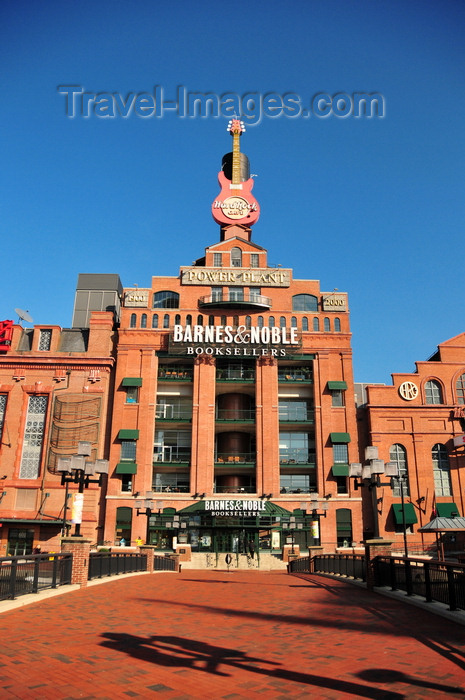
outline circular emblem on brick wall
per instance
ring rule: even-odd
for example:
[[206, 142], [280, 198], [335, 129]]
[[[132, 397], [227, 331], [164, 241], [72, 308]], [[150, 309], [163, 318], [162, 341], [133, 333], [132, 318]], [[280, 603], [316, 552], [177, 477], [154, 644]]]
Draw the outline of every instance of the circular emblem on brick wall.
[[418, 395], [418, 388], [415, 383], [410, 381], [406, 381], [401, 384], [399, 388], [399, 393], [402, 398], [409, 401], [415, 399]]

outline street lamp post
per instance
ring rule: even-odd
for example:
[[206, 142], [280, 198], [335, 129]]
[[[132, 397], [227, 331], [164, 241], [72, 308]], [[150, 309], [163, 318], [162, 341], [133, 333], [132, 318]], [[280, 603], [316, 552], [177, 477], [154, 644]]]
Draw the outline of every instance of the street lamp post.
[[407, 485], [407, 474], [401, 474], [398, 472], [397, 463], [388, 463], [394, 465], [396, 472], [392, 477], [392, 481], [396, 480], [400, 487], [401, 502], [402, 522], [403, 535], [404, 545], [404, 555], [407, 559], [408, 556], [407, 535], [406, 521], [405, 506], [404, 489], [404, 485]]
[[146, 536], [146, 544], [150, 544], [150, 519], [155, 505], [160, 515], [164, 507], [164, 502], [160, 501], [154, 502], [153, 497], [153, 492], [147, 491], [145, 499], [139, 499], [135, 501], [136, 515], [144, 515], [147, 517]]
[[[73, 521], [75, 525], [75, 531], [72, 536], [81, 537], [81, 529], [84, 489], [88, 488], [91, 483], [97, 484], [101, 487], [103, 483], [103, 475], [108, 475], [109, 464], [108, 460], [103, 459], [99, 459], [94, 462], [85, 460], [91, 455], [91, 442], [80, 441], [78, 444], [77, 454], [67, 457], [59, 457], [57, 461], [56, 471], [61, 474], [61, 485], [66, 485], [64, 512], [64, 526], [66, 530], [66, 517], [68, 494], [68, 484], [73, 483], [78, 485], [78, 491], [76, 495], [74, 504], [75, 510]], [[98, 478], [90, 478], [97, 475], [98, 473]]]
[[373, 534], [375, 539], [380, 539], [379, 531], [378, 508], [377, 488], [384, 486], [392, 486], [391, 481], [387, 483], [382, 483], [380, 479], [382, 475], [389, 477], [395, 477], [397, 474], [397, 467], [396, 463], [390, 462], [384, 463], [384, 461], [378, 458], [378, 448], [375, 446], [368, 446], [365, 450], [365, 463], [351, 463], [349, 469], [349, 477], [354, 478], [354, 487], [357, 491], [358, 488], [367, 487], [370, 492], [372, 500], [373, 520]]

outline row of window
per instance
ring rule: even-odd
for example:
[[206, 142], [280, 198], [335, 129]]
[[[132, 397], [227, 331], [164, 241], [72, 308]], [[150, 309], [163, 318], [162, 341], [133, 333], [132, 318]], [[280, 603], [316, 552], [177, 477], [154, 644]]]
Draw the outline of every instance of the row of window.
[[[180, 294], [169, 289], [153, 293], [153, 308], [179, 308], [180, 304]], [[318, 312], [318, 297], [309, 294], [301, 293], [292, 296], [292, 310], [299, 312]], [[235, 299], [239, 301], [244, 298], [244, 287], [229, 287], [230, 300]], [[254, 296], [259, 297], [261, 294], [261, 288], [255, 287], [249, 288], [249, 299], [253, 299]], [[211, 293], [213, 300], [217, 294], [219, 299], [222, 298], [222, 287], [211, 287]]]
[[[435, 491], [436, 496], [452, 496], [452, 490], [449, 460], [447, 450], [444, 444], [436, 443], [431, 450], [431, 456], [433, 472]], [[390, 449], [390, 461], [397, 464], [399, 477], [402, 477], [404, 494], [406, 496], [410, 496], [410, 490], [408, 480], [408, 475], [407, 452], [404, 446], [400, 444], [393, 444]], [[395, 479], [394, 487], [393, 491], [395, 496], [401, 496], [401, 489], [400, 480]]]
[[[431, 405], [440, 405], [445, 403], [444, 398], [443, 389], [439, 381], [435, 380], [429, 380], [424, 384], [425, 398], [425, 403]], [[463, 374], [456, 380], [456, 392], [457, 402], [460, 404], [465, 404], [465, 374]]]
[[[163, 328], [167, 330], [170, 326], [170, 314], [165, 314], [161, 317], [157, 314], [152, 314], [150, 326], [153, 329]], [[337, 317], [333, 319], [325, 317], [322, 323], [324, 332], [341, 332], [341, 320]], [[266, 319], [269, 327], [274, 327], [279, 324], [280, 327], [286, 327], [287, 319], [283, 316], [280, 317], [278, 323], [274, 316], [270, 316]], [[312, 332], [318, 332], [321, 330], [321, 323], [319, 318], [315, 317], [311, 322]], [[144, 329], [148, 327], [149, 320], [147, 314], [143, 313], [140, 317], [140, 328]], [[309, 320], [306, 316], [301, 319], [301, 330], [305, 332], [309, 330]], [[130, 319], [130, 328], [137, 328], [137, 313], [132, 313]], [[256, 325], [263, 328], [265, 321], [264, 316], [259, 315], [256, 320]], [[244, 325], [249, 328], [252, 326], [252, 316], [244, 316]], [[193, 322], [193, 318], [191, 314], [187, 314], [185, 318], [185, 325], [190, 326]], [[196, 325], [204, 326], [204, 315], [198, 315], [196, 321]], [[215, 317], [209, 314], [207, 325], [215, 326]], [[234, 316], [232, 325], [236, 327], [241, 325], [239, 316]], [[181, 324], [181, 314], [176, 314], [174, 318], [174, 324], [177, 325]], [[298, 327], [298, 322], [296, 317], [291, 317], [291, 327]], [[227, 316], [221, 316], [221, 325], [227, 325]]]

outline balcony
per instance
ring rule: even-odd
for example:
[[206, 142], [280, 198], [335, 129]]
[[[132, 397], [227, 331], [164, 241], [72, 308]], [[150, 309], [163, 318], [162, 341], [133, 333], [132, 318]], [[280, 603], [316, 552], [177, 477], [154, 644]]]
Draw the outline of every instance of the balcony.
[[237, 364], [221, 367], [217, 367], [216, 376], [216, 381], [235, 382], [254, 382], [255, 378], [255, 371], [254, 367]]
[[193, 377], [193, 368], [183, 365], [176, 366], [160, 365], [158, 372], [158, 379], [165, 381], [165, 380], [172, 381], [192, 381]]
[[232, 466], [232, 465], [239, 466], [247, 466], [255, 464], [256, 458], [255, 453], [240, 453], [236, 454], [224, 453], [217, 453], [215, 457], [215, 465], [219, 466], [223, 465]]
[[278, 382], [298, 382], [313, 383], [313, 376], [312, 369], [308, 367], [294, 366], [290, 366], [286, 367], [278, 367]]
[[153, 456], [153, 463], [178, 464], [189, 464], [191, 453], [190, 449], [182, 448], [178, 448], [170, 446], [162, 446], [160, 447], [156, 446]]
[[218, 408], [216, 412], [216, 421], [226, 423], [238, 423], [236, 422], [253, 423], [255, 420], [255, 409], [244, 409]]
[[156, 419], [160, 421], [166, 421], [189, 422], [192, 420], [192, 406], [184, 406], [169, 404], [156, 404]]
[[247, 308], [267, 310], [271, 309], [272, 305], [272, 299], [265, 296], [251, 292], [247, 290], [238, 289], [215, 293], [207, 296], [200, 297], [198, 301], [199, 307], [226, 308]]
[[314, 423], [314, 411], [308, 410], [300, 407], [296, 408], [288, 407], [283, 407], [279, 406], [279, 421], [289, 423]]
[[314, 452], [310, 452], [305, 449], [295, 448], [297, 449], [280, 449], [280, 464], [285, 466], [286, 465], [292, 466], [299, 465], [310, 465], [315, 466], [316, 458]]

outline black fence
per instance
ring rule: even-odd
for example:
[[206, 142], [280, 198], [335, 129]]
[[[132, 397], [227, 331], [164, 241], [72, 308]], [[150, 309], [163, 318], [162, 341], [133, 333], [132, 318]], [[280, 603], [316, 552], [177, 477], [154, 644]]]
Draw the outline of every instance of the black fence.
[[302, 557], [289, 561], [289, 573], [325, 573], [333, 575], [338, 575], [364, 581], [366, 580], [366, 564], [364, 555], [342, 554], [328, 554], [324, 555], [317, 555], [313, 557]]
[[98, 553], [90, 553], [89, 560], [88, 580], [99, 578], [108, 577], [121, 574], [139, 572], [143, 572], [147, 570], [147, 555], [139, 553], [96, 552]]
[[176, 561], [168, 556], [154, 555], [154, 570], [161, 571], [176, 571]]
[[0, 558], [0, 600], [13, 599], [26, 594], [36, 593], [45, 589], [54, 588], [71, 583], [72, 553], [56, 554], [45, 554], [17, 556]]
[[389, 586], [393, 590], [405, 591], [409, 595], [417, 595], [425, 598], [427, 602], [437, 601], [448, 605], [450, 610], [465, 609], [465, 565], [450, 563], [399, 557], [377, 557], [374, 562], [375, 586]]

